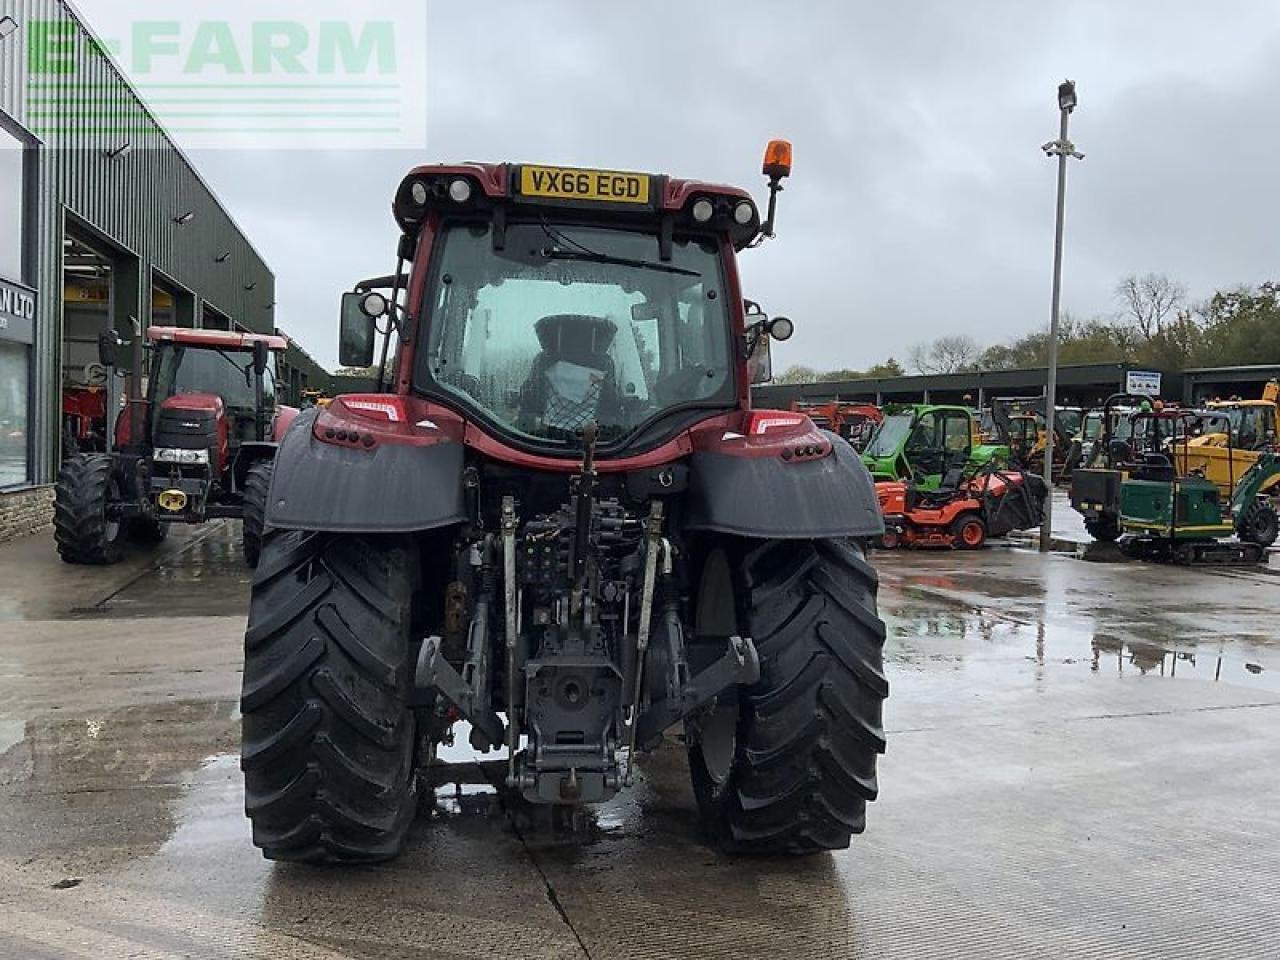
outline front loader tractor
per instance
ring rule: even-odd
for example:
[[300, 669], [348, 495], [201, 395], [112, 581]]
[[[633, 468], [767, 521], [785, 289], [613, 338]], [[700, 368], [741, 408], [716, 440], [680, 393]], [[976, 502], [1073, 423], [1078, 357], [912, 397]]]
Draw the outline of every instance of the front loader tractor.
[[876, 797], [885, 681], [874, 575], [863, 546], [884, 531], [871, 479], [850, 445], [798, 412], [750, 409], [750, 383], [768, 377], [770, 340], [790, 336], [791, 321], [767, 316], [741, 294], [736, 255], [772, 234], [777, 194], [790, 170], [790, 145], [771, 143], [765, 166], [771, 189], [767, 218], [743, 190], [662, 176], [512, 164], [428, 166], [410, 172], [393, 202], [401, 237], [397, 270], [344, 297], [341, 348], [343, 365], [374, 366], [376, 328], [385, 329], [383, 393], [343, 396], [299, 416], [279, 450], [246, 636], [242, 763], [254, 841], [270, 859], [349, 863], [385, 860], [400, 852], [423, 788], [441, 771], [436, 749], [458, 735], [497, 758], [481, 763], [495, 786], [520, 802], [570, 808], [605, 801], [643, 774], [635, 758], [682, 724], [701, 823], [712, 842], [733, 850], [798, 854], [843, 847], [864, 828], [866, 803]]
[[[66, 563], [104, 565], [120, 561], [125, 539], [152, 545], [164, 539], [171, 524], [196, 524], [219, 518], [243, 519], [242, 548], [251, 567], [258, 559], [268, 490], [277, 441], [298, 411], [276, 403], [271, 359], [288, 348], [282, 336], [152, 326], [146, 333], [150, 353], [146, 396], [133, 395], [117, 417], [106, 452], [71, 455], [62, 465], [55, 495], [55, 540], [60, 556]], [[113, 332], [100, 338], [100, 360], [113, 377], [118, 347]], [[140, 378], [132, 377], [131, 390], [139, 392]]]

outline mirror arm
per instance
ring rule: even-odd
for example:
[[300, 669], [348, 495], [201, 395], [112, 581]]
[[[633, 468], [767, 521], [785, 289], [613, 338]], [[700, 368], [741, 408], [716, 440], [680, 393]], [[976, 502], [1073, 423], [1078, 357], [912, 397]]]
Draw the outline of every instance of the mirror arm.
[[400, 331], [396, 316], [399, 295], [403, 278], [405, 259], [401, 254], [398, 258], [397, 265], [393, 280], [387, 329], [384, 335], [382, 348], [378, 371], [377, 392], [382, 392], [386, 371], [390, 342], [393, 331]]
[[760, 238], [775, 238], [775, 228], [777, 204], [777, 196], [784, 189], [780, 177], [771, 177], [769, 183], [770, 194], [766, 219], [760, 230]]

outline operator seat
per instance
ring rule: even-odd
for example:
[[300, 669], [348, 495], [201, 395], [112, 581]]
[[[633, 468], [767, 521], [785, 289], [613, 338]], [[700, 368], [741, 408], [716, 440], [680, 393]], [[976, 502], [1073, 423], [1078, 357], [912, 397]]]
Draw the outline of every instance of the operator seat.
[[565, 431], [579, 430], [592, 420], [617, 424], [621, 400], [614, 361], [608, 352], [617, 333], [617, 325], [608, 318], [586, 315], [561, 314], [544, 317], [534, 325], [542, 350], [534, 360], [520, 394], [520, 421], [527, 427], [540, 424]]

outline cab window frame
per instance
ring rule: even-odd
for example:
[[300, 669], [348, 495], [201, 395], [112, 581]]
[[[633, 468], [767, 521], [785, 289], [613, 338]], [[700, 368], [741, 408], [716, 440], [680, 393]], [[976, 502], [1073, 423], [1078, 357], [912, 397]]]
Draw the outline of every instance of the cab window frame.
[[[417, 320], [411, 363], [406, 371], [411, 393], [451, 408], [514, 449], [554, 458], [580, 456], [580, 450], [548, 440], [532, 440], [512, 430], [478, 403], [468, 403], [436, 381], [429, 370], [434, 317], [449, 233], [460, 227], [486, 227], [492, 232], [493, 220], [486, 216], [453, 215], [440, 218], [427, 239], [430, 257], [413, 310]], [[704, 243], [714, 248], [717, 279], [726, 319], [723, 332], [727, 364], [725, 382], [712, 397], [671, 405], [638, 424], [615, 441], [599, 443], [601, 455], [638, 455], [671, 440], [671, 431], [664, 430], [653, 436], [658, 423], [683, 419], [682, 429], [703, 418], [700, 411], [728, 411], [736, 408], [742, 385], [742, 349], [730, 280], [725, 261], [727, 241], [715, 232], [681, 229], [673, 235], [676, 242]], [[556, 229], [587, 228], [609, 230], [652, 238], [656, 263], [660, 233], [656, 224], [621, 224], [558, 208], [553, 215], [537, 217], [524, 213], [508, 217], [506, 224], [508, 235], [513, 227], [549, 225]], [[661, 351], [663, 320], [656, 320]]]

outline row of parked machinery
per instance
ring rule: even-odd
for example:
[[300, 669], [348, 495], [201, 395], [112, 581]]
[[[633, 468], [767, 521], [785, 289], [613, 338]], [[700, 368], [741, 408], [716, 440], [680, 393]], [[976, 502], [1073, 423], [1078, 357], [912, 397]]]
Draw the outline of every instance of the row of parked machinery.
[[[1212, 401], [1197, 409], [1168, 406], [1146, 397], [1118, 394], [1099, 409], [1056, 407], [1052, 482], [1071, 485], [1072, 501], [1095, 540], [1121, 541], [1127, 553], [1140, 558], [1184, 562], [1257, 562], [1277, 537], [1280, 470], [1275, 453], [1280, 383], [1272, 382], [1257, 400]], [[925, 404], [887, 407], [841, 402], [793, 404], [856, 447], [874, 479], [887, 530], [880, 546], [978, 548], [989, 538], [1038, 526], [1046, 495], [1046, 422], [1044, 398], [997, 398], [982, 412], [966, 406]]]
[[1201, 408], [1170, 407], [1149, 398], [1119, 393], [1109, 399], [1097, 419], [1099, 434], [1090, 444], [1084, 465], [1072, 473], [1071, 500], [1094, 540], [1120, 541], [1125, 552], [1135, 557], [1184, 563], [1253, 563], [1262, 560], [1280, 530], [1276, 504], [1280, 491], [1280, 461], [1276, 449], [1279, 384], [1270, 383], [1259, 401], [1214, 401]]

